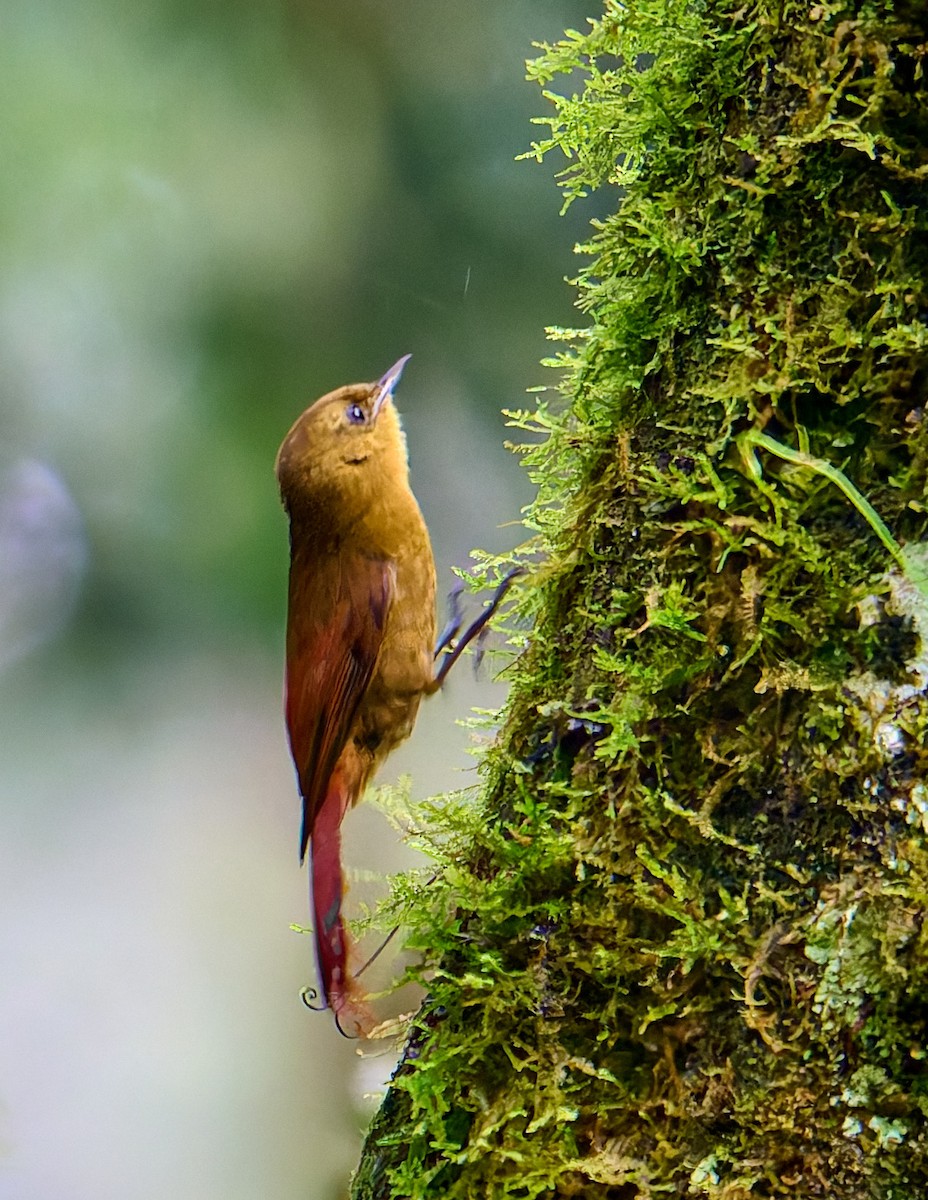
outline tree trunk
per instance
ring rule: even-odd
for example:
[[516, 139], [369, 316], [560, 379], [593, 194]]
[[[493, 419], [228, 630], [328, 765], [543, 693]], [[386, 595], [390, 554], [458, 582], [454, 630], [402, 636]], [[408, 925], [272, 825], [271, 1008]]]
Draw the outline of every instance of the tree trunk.
[[514, 419], [547, 435], [526, 457], [540, 492], [530, 518], [542, 558], [521, 593], [533, 629], [515, 670], [503, 731], [486, 758], [483, 797], [447, 808], [436, 836], [441, 876], [417, 898], [413, 919], [430, 993], [366, 1145], [354, 1197], [802, 1198], [913, 1200], [928, 1193], [928, 947], [922, 921], [928, 890], [928, 606], [925, 561], [928, 345], [928, 7], [914, 1], [612, 0], [589, 31], [542, 50], [530, 73], [545, 85], [559, 72], [582, 71], [582, 95], [552, 99], [551, 137], [535, 151], [565, 150], [567, 199], [600, 188], [616, 211], [597, 225], [577, 287], [589, 329], [562, 333], [567, 403]]

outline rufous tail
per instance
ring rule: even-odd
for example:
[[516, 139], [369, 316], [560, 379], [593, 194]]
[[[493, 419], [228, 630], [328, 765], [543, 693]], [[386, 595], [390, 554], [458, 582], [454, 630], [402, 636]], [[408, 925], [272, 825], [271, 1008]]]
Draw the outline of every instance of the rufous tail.
[[350, 971], [349, 960], [354, 946], [343, 920], [342, 907], [344, 884], [341, 862], [341, 823], [352, 800], [351, 792], [337, 770], [329, 784], [324, 802], [314, 822], [311, 841], [311, 868], [315, 939], [320, 979], [325, 1000], [335, 1015], [343, 1032], [350, 1036], [363, 1036], [373, 1022], [363, 1003], [363, 997]]

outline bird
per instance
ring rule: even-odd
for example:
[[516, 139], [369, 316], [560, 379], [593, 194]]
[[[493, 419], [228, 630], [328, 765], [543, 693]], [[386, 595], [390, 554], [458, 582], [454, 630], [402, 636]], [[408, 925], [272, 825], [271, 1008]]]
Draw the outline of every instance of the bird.
[[375, 383], [348, 384], [324, 395], [303, 412], [284, 438], [275, 463], [282, 504], [289, 518], [290, 556], [286, 641], [285, 720], [302, 803], [300, 862], [310, 853], [314, 934], [324, 1006], [331, 1009], [342, 1032], [353, 1026], [359, 1036], [366, 1036], [373, 1022], [360, 983], [350, 964], [352, 944], [342, 916], [343, 882], [340, 831], [346, 812], [357, 802], [384, 759], [411, 734], [421, 699], [436, 691], [466, 644], [483, 631], [517, 571], [505, 576], [489, 604], [459, 639], [461, 613], [455, 598], [452, 618], [436, 643], [436, 570], [428, 530], [410, 486], [406, 443], [393, 395], [410, 355], [404, 355]]

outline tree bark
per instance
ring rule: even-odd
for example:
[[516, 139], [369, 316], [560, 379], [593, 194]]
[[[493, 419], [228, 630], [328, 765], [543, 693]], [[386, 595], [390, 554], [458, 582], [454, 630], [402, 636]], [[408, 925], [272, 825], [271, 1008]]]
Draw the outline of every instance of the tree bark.
[[551, 136], [536, 151], [564, 150], [567, 199], [596, 189], [615, 211], [597, 223], [577, 285], [588, 328], [561, 332], [566, 401], [512, 419], [546, 436], [526, 454], [538, 491], [522, 609], [532, 623], [479, 801], [452, 804], [437, 821], [438, 879], [416, 899], [412, 918], [430, 992], [368, 1139], [353, 1191], [357, 1200], [409, 1197], [812, 1198], [904, 1200], [928, 1194], [928, 947], [923, 922], [928, 884], [928, 623], [925, 394], [928, 383], [928, 9], [920, 2], [611, 0], [589, 30], [543, 50], [529, 70], [545, 86], [561, 72], [582, 72], [576, 97], [549, 92]]

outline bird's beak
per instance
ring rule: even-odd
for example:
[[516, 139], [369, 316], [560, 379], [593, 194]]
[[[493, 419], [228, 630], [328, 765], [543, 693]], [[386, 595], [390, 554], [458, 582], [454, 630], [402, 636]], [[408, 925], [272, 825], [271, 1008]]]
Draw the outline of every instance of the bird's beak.
[[376, 385], [376, 393], [371, 412], [371, 420], [376, 419], [384, 403], [392, 397], [395, 388], [411, 355], [407, 354], [397, 361], [383, 376]]

